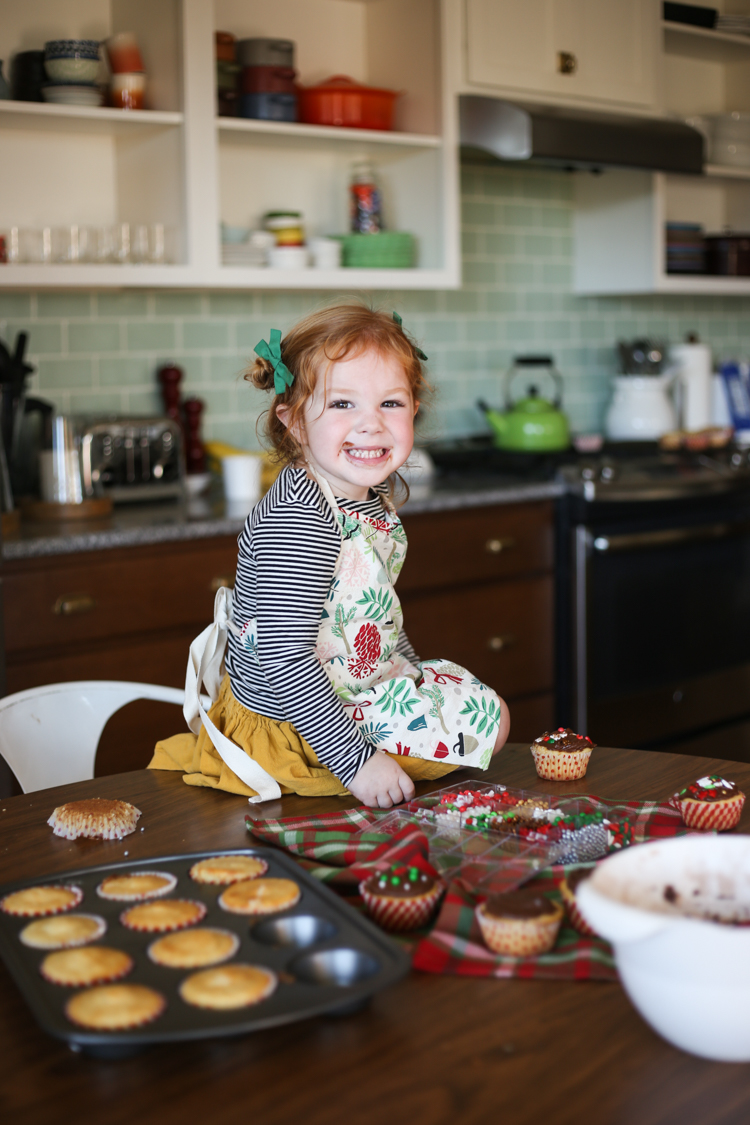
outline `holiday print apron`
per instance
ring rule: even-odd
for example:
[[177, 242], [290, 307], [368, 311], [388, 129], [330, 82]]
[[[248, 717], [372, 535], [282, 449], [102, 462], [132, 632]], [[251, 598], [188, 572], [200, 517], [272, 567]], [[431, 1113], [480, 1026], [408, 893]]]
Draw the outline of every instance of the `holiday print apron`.
[[316, 646], [317, 655], [340, 701], [370, 744], [389, 753], [487, 769], [492, 756], [501, 714], [498, 696], [463, 667], [444, 659], [425, 660], [415, 666], [395, 650], [404, 620], [394, 584], [406, 558], [407, 540], [402, 524], [389, 502], [382, 520], [339, 509], [327, 480], [314, 476], [331, 508], [342, 538], [342, 546], [324, 606]]

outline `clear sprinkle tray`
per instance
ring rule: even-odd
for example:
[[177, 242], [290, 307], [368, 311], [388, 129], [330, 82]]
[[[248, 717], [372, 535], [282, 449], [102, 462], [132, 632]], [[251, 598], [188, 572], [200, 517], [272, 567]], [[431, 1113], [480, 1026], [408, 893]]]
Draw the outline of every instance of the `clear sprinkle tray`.
[[[429, 842], [431, 862], [445, 878], [459, 881], [467, 890], [485, 893], [501, 893], [518, 887], [541, 869], [550, 865], [584, 863], [601, 857], [632, 840], [637, 815], [631, 807], [586, 796], [574, 797], [538, 793], [499, 785], [458, 783], [423, 798], [417, 798], [380, 820], [368, 830], [396, 835], [409, 825], [416, 824]], [[517, 802], [528, 801], [542, 803], [566, 816], [587, 817], [598, 812], [614, 827], [585, 825], [577, 829], [556, 829], [543, 841], [511, 832], [497, 831], [491, 827], [469, 828], [461, 816], [440, 815], [445, 801], [466, 793], [487, 797], [504, 795]]]

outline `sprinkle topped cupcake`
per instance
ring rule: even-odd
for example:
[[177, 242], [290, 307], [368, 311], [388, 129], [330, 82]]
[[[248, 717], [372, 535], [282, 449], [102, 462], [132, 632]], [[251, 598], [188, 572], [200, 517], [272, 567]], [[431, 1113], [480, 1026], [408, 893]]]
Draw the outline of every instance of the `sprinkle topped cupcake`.
[[434, 910], [444, 890], [444, 883], [415, 866], [395, 865], [386, 871], [375, 874], [360, 884], [359, 889], [368, 911], [375, 921], [388, 931], [401, 932], [416, 929], [426, 924]]
[[569, 728], [561, 728], [551, 732], [546, 732], [530, 745], [538, 776], [548, 780], [576, 780], [585, 776], [589, 759], [595, 744], [587, 736], [578, 734]]
[[679, 810], [687, 827], [696, 829], [722, 831], [734, 828], [739, 822], [745, 800], [745, 794], [739, 790], [736, 784], [717, 775], [709, 775], [699, 779], [677, 793], [672, 797], [672, 802]]

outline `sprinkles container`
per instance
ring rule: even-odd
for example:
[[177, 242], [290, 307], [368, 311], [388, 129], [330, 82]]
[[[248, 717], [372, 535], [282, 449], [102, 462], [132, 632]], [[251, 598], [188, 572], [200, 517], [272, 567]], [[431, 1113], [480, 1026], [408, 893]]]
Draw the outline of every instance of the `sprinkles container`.
[[419, 882], [426, 878], [417, 867], [397, 866], [360, 883], [359, 890], [369, 914], [378, 925], [389, 932], [407, 932], [425, 926], [430, 919], [445, 889], [445, 884], [439, 879], [430, 879], [429, 889], [410, 894], [411, 887], [418, 888]]

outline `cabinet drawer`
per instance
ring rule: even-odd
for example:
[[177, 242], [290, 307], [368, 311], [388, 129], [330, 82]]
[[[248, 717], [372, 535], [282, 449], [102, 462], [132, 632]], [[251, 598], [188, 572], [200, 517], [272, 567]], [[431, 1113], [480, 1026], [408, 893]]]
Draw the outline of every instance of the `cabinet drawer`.
[[555, 728], [555, 708], [554, 695], [552, 692], [510, 701], [509, 706], [511, 725], [508, 742], [530, 742], [545, 732]]
[[512, 576], [551, 569], [553, 565], [553, 510], [551, 502], [535, 503], [406, 515], [404, 525], [409, 541], [406, 563], [398, 581], [399, 596], [408, 591]]
[[553, 582], [551, 575], [435, 594], [414, 594], [403, 599], [405, 630], [421, 659], [443, 657], [464, 666], [505, 698], [552, 690], [553, 684]]
[[170, 544], [152, 548], [99, 552], [94, 556], [65, 556], [63, 560], [41, 560], [17, 570], [7, 567], [3, 576], [6, 647], [7, 654], [189, 625], [206, 626], [212, 618], [216, 582], [234, 578], [238, 548], [232, 536], [204, 543]]

